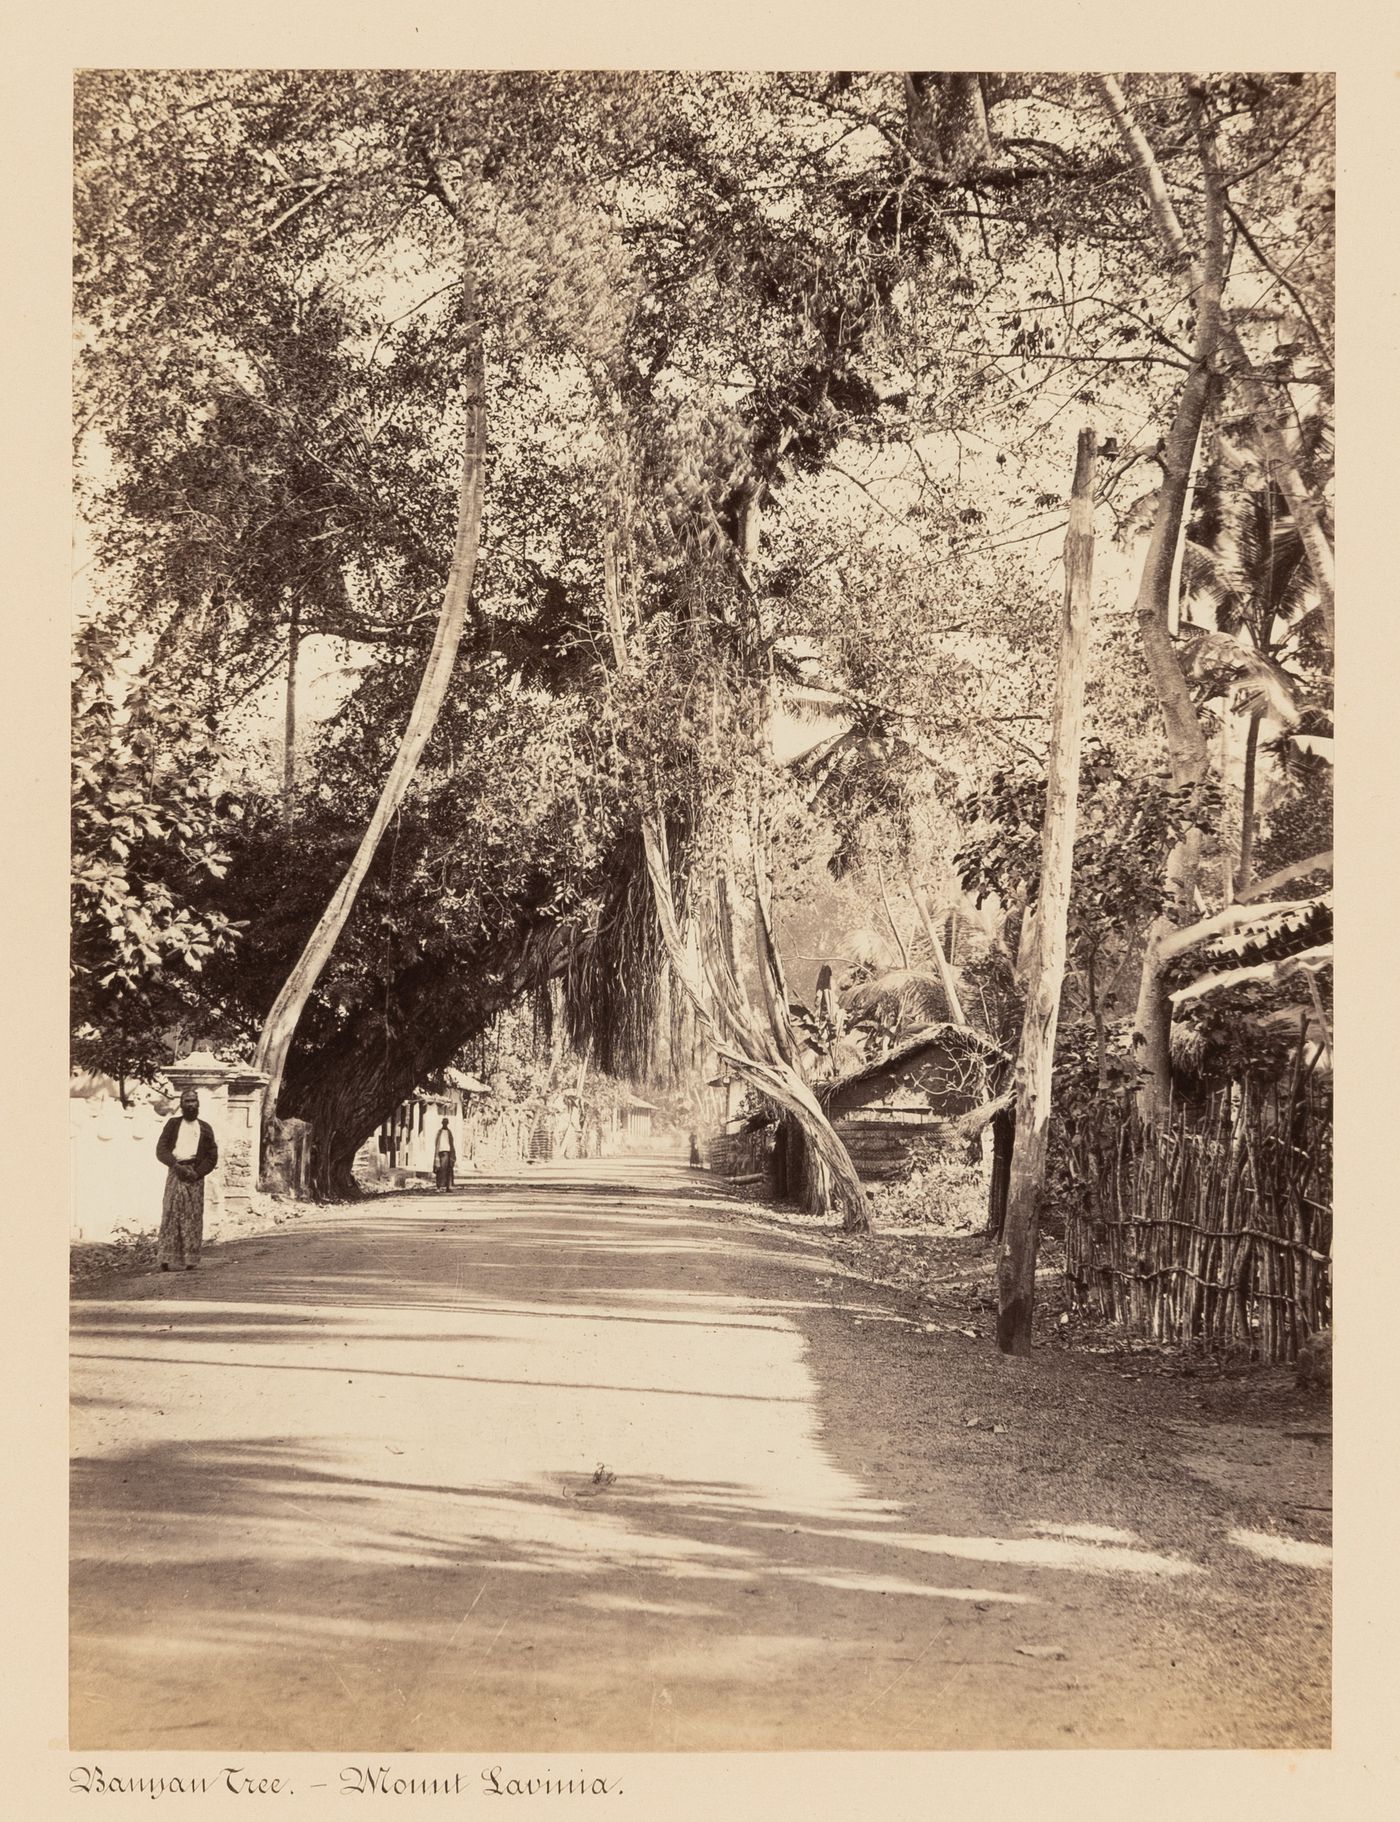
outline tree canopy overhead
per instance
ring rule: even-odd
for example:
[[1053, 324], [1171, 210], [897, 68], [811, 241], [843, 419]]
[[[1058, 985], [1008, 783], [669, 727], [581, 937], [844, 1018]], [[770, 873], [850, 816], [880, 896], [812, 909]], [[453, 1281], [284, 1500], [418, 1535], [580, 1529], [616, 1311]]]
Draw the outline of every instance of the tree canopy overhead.
[[[661, 832], [682, 940], [704, 930], [782, 1052], [785, 941], [831, 882], [913, 921], [961, 898], [954, 867], [1013, 916], [1028, 907], [1051, 686], [1058, 555], [1076, 426], [1097, 421], [1100, 572], [1124, 599], [1096, 614], [1087, 690], [1089, 815], [1071, 902], [1070, 964], [1100, 1056], [1129, 1053], [1133, 1018], [1163, 1058], [1171, 1025], [1170, 936], [1331, 842], [1317, 811], [1330, 751], [1331, 83], [1318, 75], [1090, 77], [922, 73], [91, 71], [76, 85], [78, 434], [85, 534], [97, 556], [80, 711], [78, 1027], [140, 1074], [177, 1026], [251, 1044], [377, 811], [386, 811], [352, 906], [296, 1017], [279, 1109], [314, 1119], [320, 1188], [346, 1192], [354, 1149], [389, 1107], [517, 998], [562, 979], [570, 1029], [603, 1067], [646, 1077], [693, 1061], [695, 1024], [674, 993], [644, 858], [647, 822]], [[473, 360], [486, 406], [479, 551], [431, 716], [420, 698], [449, 580]], [[125, 651], [126, 719], [99, 715], [94, 640]], [[248, 715], [282, 750], [277, 772], [249, 767], [239, 738]], [[1162, 956], [1146, 991], [1121, 982], [1105, 1014], [1104, 975], [1131, 974], [1148, 941]], [[382, 792], [415, 726], [424, 740], [399, 801]], [[310, 657], [342, 674], [316, 713], [307, 692]], [[621, 665], [605, 575], [610, 539], [620, 562]], [[137, 789], [129, 728], [145, 722], [148, 772]], [[790, 729], [819, 717], [802, 764]]]

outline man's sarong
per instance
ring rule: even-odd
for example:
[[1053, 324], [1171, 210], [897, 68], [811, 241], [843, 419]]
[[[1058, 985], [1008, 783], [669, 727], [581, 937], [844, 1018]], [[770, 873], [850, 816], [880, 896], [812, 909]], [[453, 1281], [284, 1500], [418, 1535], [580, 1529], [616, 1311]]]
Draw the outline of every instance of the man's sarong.
[[204, 1197], [204, 1181], [187, 1182], [172, 1169], [167, 1174], [158, 1242], [158, 1263], [172, 1267], [191, 1266], [198, 1263], [202, 1244]]

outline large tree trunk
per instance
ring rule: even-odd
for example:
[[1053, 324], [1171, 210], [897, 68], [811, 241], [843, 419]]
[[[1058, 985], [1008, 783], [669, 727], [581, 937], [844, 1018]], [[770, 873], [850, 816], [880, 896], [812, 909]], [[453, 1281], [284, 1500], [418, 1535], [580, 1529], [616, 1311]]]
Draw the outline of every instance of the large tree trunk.
[[341, 1199], [358, 1194], [350, 1169], [358, 1149], [405, 1098], [443, 1068], [540, 974], [529, 930], [514, 922], [482, 949], [448, 963], [434, 957], [416, 961], [387, 982], [328, 1038], [312, 1047], [295, 1046], [289, 1058], [282, 1099], [284, 1115], [307, 1120], [311, 1127], [311, 1186], [317, 1199]]
[[289, 1059], [282, 1098], [283, 1115], [307, 1120], [311, 1128], [310, 1186], [316, 1199], [340, 1199], [357, 1194], [350, 1170], [359, 1147], [422, 1082], [446, 1065], [510, 998], [514, 982], [483, 989], [481, 984], [497, 970], [454, 970], [424, 960], [403, 971], [329, 1039], [311, 1049], [296, 1048]]
[[463, 457], [454, 548], [433, 643], [414, 704], [397, 753], [357, 852], [268, 1014], [258, 1041], [255, 1063], [269, 1078], [264, 1095], [264, 1116], [276, 1114], [287, 1055], [304, 1008], [349, 917], [387, 826], [406, 794], [445, 699], [462, 634], [476, 564], [482, 508], [486, 425], [484, 351], [472, 287], [464, 287], [464, 309], [469, 337], [463, 381]]
[[[1138, 167], [1154, 218], [1175, 259], [1191, 266], [1197, 322], [1192, 362], [1162, 453], [1163, 474], [1136, 602], [1143, 651], [1164, 725], [1173, 786], [1178, 789], [1199, 784], [1207, 774], [1207, 742], [1169, 633], [1174, 559], [1188, 497], [1193, 460], [1211, 390], [1212, 363], [1220, 340], [1224, 250], [1223, 209], [1212, 140], [1198, 99], [1191, 98], [1205, 189], [1205, 249], [1201, 260], [1191, 260], [1156, 158], [1129, 112], [1120, 87], [1112, 77], [1101, 79], [1106, 101]], [[1163, 986], [1164, 946], [1178, 925], [1191, 919], [1201, 848], [1201, 835], [1193, 828], [1174, 847], [1167, 861], [1167, 909], [1148, 929], [1140, 980], [1133, 1039], [1139, 1076], [1138, 1105], [1145, 1125], [1152, 1129], [1165, 1118], [1171, 1091], [1170, 1033], [1172, 1009]]]
[[1064, 556], [1065, 588], [1059, 660], [1049, 748], [1037, 926], [1016, 1075], [1015, 1142], [998, 1267], [998, 1346], [1004, 1354], [1026, 1356], [1031, 1350], [1035, 1268], [1048, 1133], [1055, 1042], [1067, 946], [1068, 911], [1076, 827], [1084, 689], [1088, 655], [1094, 542], [1093, 489], [1097, 436], [1091, 428], [1079, 434]]
[[915, 72], [905, 72], [904, 80], [909, 141], [919, 158], [934, 173], [953, 181], [962, 180], [988, 163], [992, 153], [982, 75], [975, 72]]

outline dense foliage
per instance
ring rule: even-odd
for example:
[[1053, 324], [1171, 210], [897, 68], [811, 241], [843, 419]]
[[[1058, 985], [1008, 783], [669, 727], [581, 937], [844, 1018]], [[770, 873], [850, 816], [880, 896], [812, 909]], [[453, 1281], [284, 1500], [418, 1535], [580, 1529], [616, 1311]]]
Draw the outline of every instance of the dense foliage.
[[116, 637], [96, 622], [83, 628], [76, 642], [72, 696], [72, 1008], [75, 1063], [110, 1073], [119, 1081], [148, 1078], [161, 1061], [164, 1030], [202, 1018], [209, 987], [199, 979], [209, 963], [236, 953], [240, 925], [219, 902], [218, 884], [226, 874], [243, 812], [239, 801], [218, 785], [214, 738], [163, 691], [159, 668], [115, 701], [114, 673], [121, 653]]
[[[692, 1022], [667, 983], [638, 837], [644, 815], [664, 819], [679, 907], [755, 983], [766, 894], [812, 1049], [832, 1059], [839, 1033], [810, 988], [822, 963], [866, 996], [851, 1012], [880, 1043], [950, 1006], [937, 943], [970, 1019], [1015, 1042], [1019, 932], [1036, 892], [1069, 446], [1086, 412], [1104, 429], [1096, 497], [1101, 549], [1062, 1042], [1099, 1085], [1122, 1078], [1145, 930], [1170, 913], [1183, 844], [1200, 846], [1199, 912], [1330, 845], [1330, 622], [1260, 412], [1268, 404], [1331, 536], [1331, 87], [1321, 76], [1134, 77], [1127, 94], [1191, 249], [1208, 229], [1200, 144], [1208, 143], [1230, 233], [1224, 307], [1241, 352], [1214, 360], [1191, 478], [1173, 650], [1206, 758], [1181, 781], [1135, 616], [1122, 611], [1161, 490], [1163, 441], [1191, 366], [1198, 311], [1091, 79], [1039, 75], [108, 71], [81, 77], [76, 107], [81, 513], [95, 560], [76, 679], [74, 1024], [82, 1060], [141, 1075], [191, 1032], [246, 1050], [358, 843], [411, 716], [451, 552], [463, 360], [478, 331], [485, 351], [488, 451], [482, 548], [453, 679], [417, 772], [298, 1025], [280, 1109], [317, 1122], [322, 1189], [348, 1190], [348, 1157], [386, 1108], [554, 981], [574, 1053], [619, 1076], [682, 1081], [703, 1069]], [[618, 665], [603, 606], [604, 532], [623, 551], [628, 664]], [[1230, 1023], [1208, 996], [1180, 1024]]]

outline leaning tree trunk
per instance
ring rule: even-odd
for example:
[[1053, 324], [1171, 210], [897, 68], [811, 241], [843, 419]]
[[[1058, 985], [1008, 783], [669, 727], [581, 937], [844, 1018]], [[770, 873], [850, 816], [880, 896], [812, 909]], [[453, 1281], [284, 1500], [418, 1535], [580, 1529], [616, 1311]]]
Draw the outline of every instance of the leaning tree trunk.
[[469, 337], [463, 381], [464, 440], [455, 543], [434, 640], [412, 710], [392, 766], [356, 854], [266, 1017], [254, 1062], [269, 1078], [264, 1093], [264, 1118], [275, 1116], [288, 1052], [308, 1000], [351, 913], [386, 828], [406, 794], [445, 699], [464, 626], [478, 552], [484, 478], [485, 432], [485, 372], [481, 327], [470, 282], [465, 284], [463, 303]]
[[949, 1019], [956, 1024], [965, 1026], [968, 1022], [947, 953], [930, 916], [922, 892], [909, 875], [911, 897], [930, 946], [932, 957], [946, 1001]]
[[1055, 1041], [1067, 947], [1068, 914], [1077, 810], [1084, 689], [1088, 655], [1093, 557], [1093, 479], [1097, 440], [1092, 428], [1079, 434], [1064, 557], [1065, 589], [1059, 661], [1048, 758], [1037, 925], [1016, 1074], [1015, 1143], [998, 1266], [998, 1346], [1005, 1355], [1028, 1355], [1031, 1348], [1035, 1269], [1047, 1147]]
[[[707, 970], [704, 974], [681, 932], [675, 904], [664, 825], [658, 815], [645, 814], [642, 832], [655, 907], [672, 973], [691, 1004], [698, 1024], [722, 1063], [765, 1098], [793, 1117], [801, 1130], [807, 1153], [819, 1166], [819, 1179], [834, 1205], [841, 1210], [845, 1231], [869, 1232], [871, 1223], [865, 1190], [845, 1148], [808, 1085], [747, 1007]], [[710, 1009], [712, 997], [720, 1005], [719, 1017]]]

